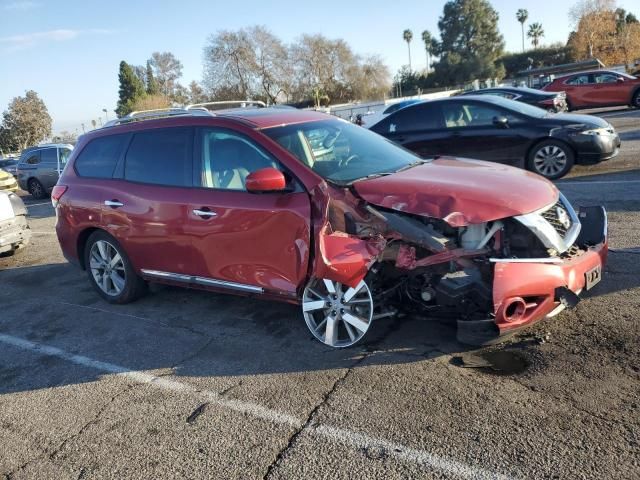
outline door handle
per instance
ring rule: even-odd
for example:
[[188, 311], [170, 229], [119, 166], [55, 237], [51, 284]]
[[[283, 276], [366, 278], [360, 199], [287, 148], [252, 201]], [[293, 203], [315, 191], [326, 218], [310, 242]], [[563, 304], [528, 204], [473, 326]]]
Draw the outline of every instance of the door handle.
[[201, 208], [203, 209], [196, 209], [192, 210], [193, 214], [200, 217], [204, 219], [208, 219], [217, 216], [217, 213], [212, 211], [206, 207]]
[[116, 208], [124, 206], [125, 205], [121, 202], [117, 200], [105, 200], [104, 203], [105, 206], [110, 206], [108, 207]]

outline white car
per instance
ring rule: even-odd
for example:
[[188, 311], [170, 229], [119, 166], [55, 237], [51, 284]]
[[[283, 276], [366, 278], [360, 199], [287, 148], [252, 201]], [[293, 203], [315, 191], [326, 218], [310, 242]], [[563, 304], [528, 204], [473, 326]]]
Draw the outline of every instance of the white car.
[[11, 254], [25, 247], [30, 240], [31, 234], [26, 217], [27, 212], [24, 204], [20, 198], [15, 194], [11, 192], [0, 191], [0, 254], [9, 252]]
[[369, 128], [376, 124], [392, 113], [393, 113], [400, 109], [413, 104], [421, 102], [423, 100], [415, 99], [407, 99], [409, 100], [404, 100], [388, 105], [386, 105], [379, 110], [367, 115], [362, 115], [362, 126]]

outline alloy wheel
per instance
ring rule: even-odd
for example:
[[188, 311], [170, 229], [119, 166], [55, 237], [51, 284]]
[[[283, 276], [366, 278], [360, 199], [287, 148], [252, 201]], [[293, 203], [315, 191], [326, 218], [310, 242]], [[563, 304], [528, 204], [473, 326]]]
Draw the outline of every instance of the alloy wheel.
[[122, 257], [115, 247], [110, 243], [104, 240], [98, 240], [91, 247], [89, 259], [91, 273], [96, 284], [106, 295], [113, 296], [119, 295], [125, 287], [126, 283], [126, 275], [124, 263]]
[[42, 185], [37, 181], [31, 181], [30, 185], [29, 192], [34, 198], [38, 199], [42, 197], [44, 193], [44, 191]]
[[354, 288], [326, 279], [313, 279], [304, 290], [302, 302], [303, 314], [307, 325], [314, 337], [331, 347], [349, 347], [362, 339], [372, 324], [374, 308], [372, 294], [366, 283], [362, 281]]
[[550, 177], [558, 174], [567, 166], [567, 154], [562, 148], [556, 145], [546, 145], [537, 151], [534, 157], [534, 167], [537, 172], [546, 177]]

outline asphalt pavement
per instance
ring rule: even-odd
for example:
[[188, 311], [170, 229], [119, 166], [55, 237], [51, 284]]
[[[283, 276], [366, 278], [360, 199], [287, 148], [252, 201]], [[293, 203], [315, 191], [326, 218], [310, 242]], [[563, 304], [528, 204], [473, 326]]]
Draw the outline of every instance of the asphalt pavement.
[[[108, 305], [92, 289], [84, 273], [64, 262], [54, 234], [55, 216], [49, 202], [27, 200], [33, 237], [30, 247], [14, 257], [0, 257], [0, 475], [6, 479], [199, 478], [243, 479], [338, 478], [494, 478], [640, 479], [640, 274], [640, 110], [598, 111], [618, 129], [624, 139], [620, 155], [607, 163], [577, 168], [557, 185], [575, 205], [604, 204], [609, 212], [611, 252], [603, 281], [574, 309], [534, 326], [503, 345], [473, 351], [457, 343], [452, 327], [420, 317], [379, 321], [365, 346], [342, 350], [328, 349], [310, 336], [297, 306], [160, 286], [138, 302], [122, 306]], [[483, 368], [463, 368], [463, 364], [492, 355], [508, 359]]]

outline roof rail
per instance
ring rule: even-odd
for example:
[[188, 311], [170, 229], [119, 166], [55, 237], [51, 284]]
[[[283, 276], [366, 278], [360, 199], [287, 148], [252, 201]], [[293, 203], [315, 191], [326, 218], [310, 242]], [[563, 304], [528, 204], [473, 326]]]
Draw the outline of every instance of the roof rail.
[[[201, 115], [202, 110], [188, 110], [184, 108], [178, 108], [173, 107], [169, 108], [135, 111], [128, 114], [127, 115], [105, 123], [104, 127], [109, 127], [133, 122], [154, 119], [165, 118], [174, 116], [189, 115]], [[209, 116], [213, 114], [207, 111], [206, 111]]]
[[258, 100], [231, 100], [227, 101], [218, 101], [206, 102], [188, 105], [184, 108], [187, 110], [202, 110], [211, 111], [206, 107], [211, 106], [222, 106], [237, 105], [241, 108], [246, 108], [252, 106], [256, 106], [260, 108], [266, 107], [266, 103]]

